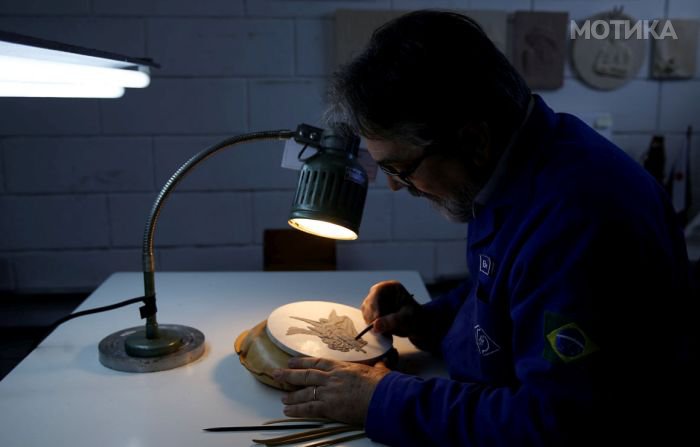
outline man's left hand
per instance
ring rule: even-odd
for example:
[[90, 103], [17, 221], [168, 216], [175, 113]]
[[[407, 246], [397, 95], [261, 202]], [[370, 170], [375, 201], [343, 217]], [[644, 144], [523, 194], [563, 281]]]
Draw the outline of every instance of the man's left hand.
[[284, 415], [291, 417], [322, 417], [358, 426], [363, 426], [373, 392], [380, 380], [391, 371], [380, 361], [374, 366], [319, 358], [295, 357], [288, 361], [289, 369], [280, 369], [272, 372], [274, 379], [304, 388], [288, 393], [281, 400], [285, 404]]

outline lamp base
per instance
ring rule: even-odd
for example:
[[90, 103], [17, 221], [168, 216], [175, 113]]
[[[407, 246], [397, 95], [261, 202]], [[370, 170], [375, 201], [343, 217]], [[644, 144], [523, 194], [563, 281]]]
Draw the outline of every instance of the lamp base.
[[163, 328], [158, 328], [158, 338], [148, 339], [146, 329], [144, 328], [127, 336], [125, 343], [125, 349], [128, 355], [135, 357], [160, 357], [175, 352], [183, 346], [183, 331]]
[[[201, 357], [205, 350], [204, 339], [204, 334], [195, 328], [179, 325], [170, 325], [164, 324], [159, 326], [159, 331], [165, 336], [153, 346], [154, 340], [149, 340], [148, 344], [156, 348], [148, 348], [139, 341], [146, 340], [144, 326], [133, 327], [116, 332], [104, 338], [99, 344], [99, 360], [102, 365], [111, 369], [127, 372], [153, 372], [171, 369], [190, 363]], [[131, 354], [135, 345], [137, 352], [141, 348], [158, 350], [158, 355], [145, 357]], [[128, 339], [130, 348], [126, 349]], [[176, 350], [172, 351], [174, 345]]]

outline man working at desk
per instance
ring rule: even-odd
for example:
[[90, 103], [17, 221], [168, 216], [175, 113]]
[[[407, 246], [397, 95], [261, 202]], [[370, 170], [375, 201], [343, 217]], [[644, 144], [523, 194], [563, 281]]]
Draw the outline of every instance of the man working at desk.
[[686, 360], [696, 347], [686, 339], [692, 317], [688, 262], [683, 236], [662, 188], [637, 163], [574, 116], [554, 113], [539, 96], [533, 96], [522, 78], [471, 19], [455, 13], [422, 11], [405, 15], [377, 29], [365, 50], [334, 77], [331, 118], [347, 120], [366, 138], [370, 154], [388, 175], [391, 190], [406, 188], [413, 196], [429, 198], [450, 220], [469, 222], [467, 260], [473, 280], [426, 305], [418, 305], [400, 283], [389, 281], [374, 285], [362, 304], [363, 315], [376, 331], [409, 337], [420, 348], [443, 354], [451, 378], [422, 379], [386, 369], [320, 359], [294, 359], [276, 378], [304, 387], [283, 397], [285, 415], [294, 416], [321, 416], [363, 426], [370, 439], [395, 446], [576, 445], [622, 440], [627, 445], [657, 437], [669, 446], [685, 427], [681, 398], [690, 396], [691, 374]]

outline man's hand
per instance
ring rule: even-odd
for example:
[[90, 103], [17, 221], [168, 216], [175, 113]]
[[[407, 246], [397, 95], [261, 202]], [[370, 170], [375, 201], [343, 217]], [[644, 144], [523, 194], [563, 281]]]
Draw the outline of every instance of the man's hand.
[[293, 357], [288, 363], [289, 369], [274, 370], [272, 374], [276, 380], [298, 386], [305, 388], [285, 394], [281, 401], [285, 404], [284, 415], [292, 417], [322, 417], [358, 426], [363, 426], [373, 392], [380, 380], [391, 371], [380, 362], [374, 366], [316, 358]]
[[399, 281], [383, 281], [372, 286], [361, 306], [363, 317], [367, 323], [374, 321], [374, 330], [377, 332], [405, 337], [420, 336], [419, 316], [421, 307]]

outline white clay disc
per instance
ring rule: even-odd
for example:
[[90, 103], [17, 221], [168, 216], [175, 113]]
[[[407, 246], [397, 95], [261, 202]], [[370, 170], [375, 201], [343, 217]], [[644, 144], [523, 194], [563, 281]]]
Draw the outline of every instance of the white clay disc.
[[267, 321], [267, 332], [270, 339], [280, 348], [291, 355], [317, 357], [354, 362], [369, 362], [382, 358], [392, 347], [392, 340], [390, 336], [378, 335], [369, 330], [360, 340], [355, 341], [354, 337], [367, 326], [359, 309], [338, 303], [319, 301], [300, 301], [281, 306], [271, 313]]

